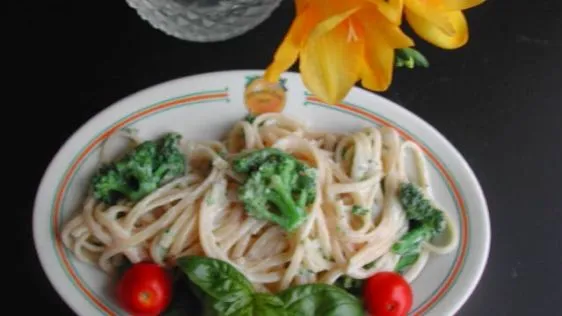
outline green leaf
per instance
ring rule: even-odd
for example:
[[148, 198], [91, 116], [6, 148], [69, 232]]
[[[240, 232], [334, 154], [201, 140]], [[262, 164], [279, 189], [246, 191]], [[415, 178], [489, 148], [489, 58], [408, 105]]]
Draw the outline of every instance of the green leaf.
[[234, 316], [283, 316], [288, 315], [284, 309], [284, 304], [282, 300], [278, 297], [270, 294], [264, 293], [255, 293], [251, 302], [242, 309], [231, 315]]
[[252, 285], [246, 277], [233, 266], [222, 260], [198, 256], [188, 256], [177, 259], [177, 264], [187, 275], [191, 281], [197, 285], [200, 289], [208, 295], [218, 300], [230, 302], [251, 296], [254, 290]]
[[218, 314], [220, 316], [285, 316], [287, 315], [284, 309], [284, 303], [279, 297], [265, 293], [256, 293], [251, 297], [247, 297], [242, 300], [229, 304], [221, 301], [215, 302], [214, 309]]
[[398, 273], [402, 273], [407, 268], [412, 265], [417, 261], [419, 257], [419, 253], [413, 253], [409, 254], [406, 254], [401, 257], [397, 264], [394, 270]]
[[[216, 305], [217, 300], [208, 295], [204, 292], [196, 285], [188, 279], [187, 283], [188, 283], [190, 289], [193, 294], [199, 301], [199, 305], [201, 305], [202, 312], [201, 313], [202, 316], [221, 316], [214, 308], [215, 303]], [[197, 312], [191, 308], [187, 309], [189, 315], [197, 314]]]
[[172, 300], [166, 309], [162, 314], [162, 316], [187, 316], [195, 314], [202, 314], [206, 316], [217, 316], [219, 315], [207, 314], [201, 312], [204, 308], [204, 296], [206, 295], [195, 286], [190, 281], [180, 269], [174, 269], [173, 274], [174, 275]]
[[429, 63], [425, 56], [423, 56], [420, 52], [415, 49], [411, 48], [402, 48], [396, 50], [396, 59], [395, 63], [396, 67], [402, 67], [413, 68], [416, 66], [427, 68], [429, 67]]
[[221, 316], [213, 307], [216, 301], [209, 296], [207, 296], [204, 301], [203, 304], [203, 311], [202, 316]]
[[218, 312], [218, 315], [222, 316], [241, 315], [240, 313], [247, 308], [248, 305], [251, 305], [253, 297], [251, 296], [232, 295], [231, 297], [216, 301], [213, 305], [214, 310]]
[[342, 275], [334, 282], [334, 286], [336, 286], [345, 290], [349, 293], [357, 297], [361, 297], [362, 293], [363, 286], [364, 280], [359, 279], [355, 279], [347, 275]]
[[133, 263], [126, 258], [124, 258], [120, 265], [117, 268], [117, 274], [120, 279], [128, 269], [132, 267]]
[[293, 316], [339, 316], [343, 315], [348, 316], [364, 316], [364, 311], [363, 306], [357, 298], [338, 287], [325, 284], [307, 284], [297, 286], [284, 290], [278, 296], [284, 301], [287, 315]]
[[[363, 307], [360, 300], [344, 290], [332, 285], [322, 284], [310, 284], [297, 286], [284, 290], [277, 296], [265, 293], [256, 293], [248, 279], [233, 266], [223, 260], [197, 256], [188, 256], [177, 259], [178, 267], [187, 275], [186, 282], [191, 288], [191, 292], [202, 304], [202, 316], [338, 316], [342, 315], [351, 316], [364, 316]], [[186, 310], [193, 311], [185, 306], [182, 310], [172, 310], [166, 315], [184, 315]]]
[[255, 293], [252, 285], [245, 276], [229, 263], [218, 259], [196, 256], [188, 256], [177, 259], [178, 265], [184, 272], [188, 276], [193, 294], [203, 303], [203, 316], [285, 316], [284, 303], [280, 298], [269, 294], [261, 293]]
[[405, 48], [410, 56], [414, 59], [416, 66], [419, 66], [427, 68], [429, 67], [429, 63], [425, 56], [421, 54], [418, 50], [410, 48]]

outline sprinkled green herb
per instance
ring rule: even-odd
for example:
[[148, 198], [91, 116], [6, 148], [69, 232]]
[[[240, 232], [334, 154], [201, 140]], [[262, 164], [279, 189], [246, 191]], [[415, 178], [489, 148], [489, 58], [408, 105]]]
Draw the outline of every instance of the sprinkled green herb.
[[256, 116], [250, 113], [245, 116], [244, 120], [250, 123], [250, 124], [253, 123], [256, 117]]
[[374, 260], [374, 261], [367, 264], [363, 266], [363, 268], [368, 270], [369, 269], [373, 268], [375, 265], [377, 261], [378, 260]]
[[354, 205], [352, 208], [351, 212], [355, 215], [362, 216], [366, 215], [369, 211], [367, 208], [364, 208], [358, 205]]
[[214, 196], [212, 195], [208, 195], [205, 200], [205, 203], [208, 205], [213, 205], [215, 202]]

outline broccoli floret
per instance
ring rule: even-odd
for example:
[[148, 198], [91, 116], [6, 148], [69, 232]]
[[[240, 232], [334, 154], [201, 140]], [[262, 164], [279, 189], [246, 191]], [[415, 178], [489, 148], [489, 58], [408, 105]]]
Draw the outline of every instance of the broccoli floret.
[[406, 217], [411, 221], [417, 221], [428, 227], [432, 233], [430, 237], [442, 232], [445, 228], [446, 224], [442, 211], [433, 206], [430, 200], [425, 197], [423, 191], [415, 185], [411, 183], [401, 183], [399, 191], [399, 200], [406, 213]]
[[424, 225], [428, 226], [431, 228], [432, 234], [430, 238], [431, 238], [441, 233], [445, 230], [446, 226], [446, 222], [443, 214], [442, 211], [435, 209], [435, 212], [423, 220]]
[[185, 162], [184, 157], [178, 146], [181, 135], [174, 133], [167, 134], [158, 141], [145, 141], [127, 153], [121, 158], [111, 163], [102, 166], [93, 177], [91, 182], [93, 189], [93, 194], [95, 198], [111, 205], [116, 203], [119, 199], [124, 198], [130, 201], [137, 201], [150, 193], [163, 184], [185, 172]]
[[236, 172], [246, 174], [246, 179], [239, 189], [239, 199], [243, 202], [246, 212], [256, 218], [273, 222], [277, 224], [287, 231], [292, 231], [303, 223], [307, 216], [305, 208], [314, 201], [316, 194], [316, 170], [301, 162], [291, 155], [274, 148], [268, 148], [244, 154], [233, 161], [233, 168]]
[[415, 262], [419, 256], [421, 242], [429, 240], [443, 231], [447, 225], [442, 211], [433, 206], [430, 200], [425, 197], [422, 190], [411, 183], [401, 183], [399, 190], [399, 199], [402, 206], [406, 213], [406, 218], [410, 221], [409, 230], [392, 247], [393, 252], [402, 256], [397, 265], [396, 270], [402, 271], [408, 266]]
[[255, 170], [259, 167], [265, 162], [271, 159], [279, 159], [283, 157], [290, 158], [290, 155], [276, 148], [266, 148], [264, 149], [248, 152], [234, 159], [233, 164], [233, 168], [235, 172], [242, 173], [248, 173]]
[[401, 183], [399, 189], [399, 196], [400, 202], [406, 213], [408, 219], [420, 221], [434, 213], [434, 208], [431, 204], [429, 200], [424, 197], [423, 192], [412, 183]]
[[169, 133], [163, 137], [157, 159], [155, 174], [156, 177], [160, 178], [160, 183], [165, 183], [178, 176], [184, 173], [185, 169], [185, 158], [179, 147], [179, 143], [181, 139], [181, 135], [176, 133]]

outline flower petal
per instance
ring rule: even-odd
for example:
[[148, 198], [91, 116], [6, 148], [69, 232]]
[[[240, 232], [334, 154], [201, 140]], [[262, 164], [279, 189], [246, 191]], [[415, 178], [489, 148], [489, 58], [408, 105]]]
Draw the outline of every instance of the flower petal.
[[442, 12], [438, 13], [444, 18], [445, 18], [452, 28], [452, 32], [446, 32], [439, 26], [439, 22], [429, 19], [425, 16], [420, 16], [408, 8], [405, 9], [405, 15], [408, 22], [412, 28], [420, 37], [438, 47], [445, 49], [453, 49], [461, 47], [467, 43], [469, 36], [467, 23], [462, 11]]
[[304, 12], [296, 17], [283, 41], [276, 51], [272, 63], [267, 68], [264, 75], [264, 79], [270, 82], [277, 82], [281, 73], [285, 71], [293, 65], [296, 61], [300, 50], [304, 41], [310, 34], [319, 21], [320, 17], [317, 11], [312, 7], [308, 7]]
[[[403, 48], [413, 46], [414, 44], [413, 40], [405, 34], [399, 26], [386, 19], [383, 13], [379, 11], [375, 5], [368, 4], [360, 11], [353, 18], [360, 22], [361, 29], [368, 30], [375, 28], [377, 32], [388, 44], [390, 46], [394, 48]], [[364, 36], [365, 41], [371, 41], [370, 35], [366, 34]]]
[[330, 31], [359, 9], [356, 0], [347, 1], [347, 5], [333, 5], [327, 6], [323, 5], [319, 5], [312, 0], [302, 1], [297, 0], [299, 5], [298, 10], [304, 10], [295, 19], [290, 28], [282, 43], [276, 51], [273, 61], [267, 68], [264, 75], [265, 79], [270, 82], [277, 82], [280, 75], [294, 64], [298, 57], [299, 52], [302, 48], [305, 41], [312, 41], [316, 38]]
[[306, 87], [314, 94], [326, 103], [333, 104], [341, 101], [358, 80], [360, 71], [361, 61], [360, 57], [363, 49], [363, 42], [355, 40], [353, 41], [348, 41], [349, 23], [341, 23], [329, 32], [322, 34], [307, 42], [301, 54], [300, 67], [301, 76]]
[[395, 24], [399, 25], [401, 24], [401, 20], [403, 8], [403, 0], [390, 0], [386, 1], [382, 0], [369, 0], [369, 2], [375, 4], [379, 12], [383, 14], [389, 21]]
[[335, 15], [338, 15], [349, 10], [361, 8], [365, 2], [365, 0], [347, 0], [343, 1], [339, 0], [338, 1], [330, 0], [308, 0], [309, 6], [317, 8], [324, 20]]
[[388, 47], [371, 45], [366, 50], [364, 58], [363, 65], [360, 76], [361, 76], [361, 84], [367, 89], [374, 91], [386, 91], [389, 87], [393, 78], [394, 51]]
[[471, 8], [479, 5], [486, 1], [487, 0], [441, 0], [441, 4], [443, 8], [443, 10], [448, 11], [459, 11]]
[[297, 16], [301, 14], [305, 9], [309, 2], [309, 0], [295, 0], [295, 8], [296, 14]]
[[[386, 32], [389, 31], [381, 27], [381, 19], [377, 19], [373, 20], [375, 11], [368, 10], [368, 11], [363, 10], [357, 17], [359, 21], [361, 35], [364, 40], [364, 50], [362, 55], [361, 80], [362, 85], [366, 88], [375, 91], [385, 91], [390, 85], [392, 81], [394, 66], [394, 48], [388, 42], [395, 42], [393, 38], [387, 38]], [[373, 21], [380, 21], [374, 24]]]
[[433, 1], [409, 0], [405, 0], [405, 9], [406, 15], [410, 10], [410, 13], [413, 13], [429, 21], [430, 21], [444, 33], [451, 35], [454, 33], [454, 29], [453, 25], [449, 22], [445, 15], [445, 13], [442, 9], [441, 2], [439, 1]]
[[318, 25], [315, 26], [313, 31], [308, 40], [313, 40], [315, 36], [319, 36], [331, 30], [348, 18], [362, 7], [363, 1], [359, 0], [334, 1], [318, 0], [309, 0], [309, 6], [315, 8], [319, 17]]
[[360, 8], [352, 8], [346, 11], [340, 12], [328, 17], [318, 24], [311, 33], [309, 38], [306, 40], [313, 41], [318, 37], [330, 31], [343, 22], [356, 12]]

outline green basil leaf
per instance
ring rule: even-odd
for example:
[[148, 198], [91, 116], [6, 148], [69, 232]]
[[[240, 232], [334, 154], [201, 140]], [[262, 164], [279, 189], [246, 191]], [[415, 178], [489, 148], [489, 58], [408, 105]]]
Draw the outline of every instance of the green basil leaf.
[[124, 258], [120, 265], [117, 268], [117, 274], [120, 279], [128, 269], [132, 267], [133, 264], [126, 258]]
[[361, 297], [363, 288], [364, 280], [359, 279], [355, 279], [347, 275], [342, 275], [335, 281], [333, 285], [345, 290], [349, 293], [357, 297]]
[[227, 302], [233, 302], [244, 297], [250, 297], [253, 293], [253, 286], [246, 277], [233, 266], [222, 260], [198, 256], [188, 256], [177, 259], [177, 264], [189, 278], [193, 282], [204, 292], [215, 299]]
[[356, 297], [337, 287], [325, 284], [308, 284], [306, 285], [301, 285], [290, 288], [283, 291], [277, 295], [284, 301], [287, 315], [293, 316], [339, 316], [343, 315], [348, 316], [364, 316], [364, 310], [362, 304]]
[[238, 301], [227, 303], [229, 302], [219, 301], [214, 304], [214, 310], [217, 311], [219, 316], [285, 316], [284, 305], [283, 301], [279, 297], [264, 293], [257, 293], [250, 297], [245, 297]]
[[[175, 268], [172, 270], [173, 280], [172, 299], [166, 309], [161, 316], [187, 316], [195, 314], [201, 314], [202, 308], [203, 310], [202, 300], [199, 296], [193, 289], [200, 291], [197, 287], [193, 285], [184, 273], [179, 269]], [[205, 294], [201, 292], [201, 294]]]
[[248, 304], [230, 316], [286, 316], [287, 314], [284, 309], [284, 303], [279, 297], [264, 293], [255, 293], [250, 304]]
[[258, 316], [279, 316], [286, 315], [284, 308], [284, 303], [279, 297], [264, 293], [256, 293], [252, 302], [253, 314], [251, 315]]
[[239, 315], [240, 311], [245, 309], [249, 305], [252, 303], [252, 296], [238, 296], [236, 299], [236, 295], [233, 295], [230, 300], [229, 298], [218, 301], [213, 305], [214, 309], [220, 314], [218, 315], [224, 316]]
[[202, 300], [203, 305], [203, 309], [202, 316], [221, 316], [220, 314], [214, 307], [217, 301], [211, 297], [207, 295], [205, 295], [205, 296]]

